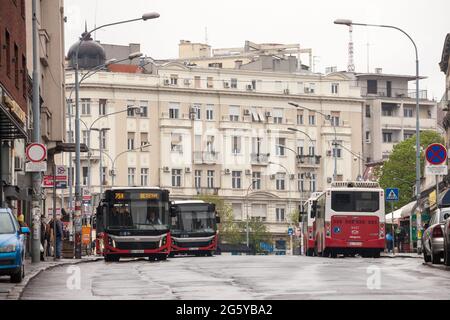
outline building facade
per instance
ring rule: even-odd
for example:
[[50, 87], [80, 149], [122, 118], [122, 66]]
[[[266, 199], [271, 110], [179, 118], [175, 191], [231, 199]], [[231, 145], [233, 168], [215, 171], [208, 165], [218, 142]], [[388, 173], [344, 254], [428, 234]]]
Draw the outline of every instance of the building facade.
[[445, 90], [441, 105], [442, 107], [442, 124], [445, 130], [445, 139], [447, 148], [450, 148], [450, 86], [450, 67], [449, 69], [450, 63], [450, 32], [446, 37], [444, 43], [441, 60], [439, 64], [441, 70], [445, 75]]

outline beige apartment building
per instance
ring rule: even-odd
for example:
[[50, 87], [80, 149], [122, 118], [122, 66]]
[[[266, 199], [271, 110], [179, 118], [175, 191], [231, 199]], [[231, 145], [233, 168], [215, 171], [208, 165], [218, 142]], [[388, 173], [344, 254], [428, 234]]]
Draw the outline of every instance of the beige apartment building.
[[445, 75], [445, 91], [444, 95], [442, 99], [442, 112], [443, 112], [441, 121], [446, 133], [445, 138], [447, 149], [450, 145], [450, 97], [450, 67], [449, 69], [450, 63], [450, 33], [448, 33], [444, 41], [444, 44], [442, 53], [442, 57], [440, 63], [439, 62], [440, 69]]
[[[362, 114], [364, 103], [354, 79], [345, 73], [335, 73], [324, 76], [307, 72], [280, 72], [193, 66], [175, 59], [175, 61], [144, 61], [147, 65], [132, 72], [98, 72], [84, 81], [80, 90], [82, 127], [81, 140], [87, 144], [89, 134], [87, 130], [97, 118], [116, 112], [120, 113], [98, 119], [94, 128], [109, 128], [99, 137], [99, 132], [91, 131], [91, 190], [94, 195], [99, 193], [101, 181], [105, 188], [112, 186], [113, 173], [115, 186], [157, 186], [170, 189], [173, 199], [189, 199], [200, 194], [213, 194], [221, 197], [232, 206], [236, 220], [244, 220], [248, 217], [258, 217], [267, 224], [275, 240], [286, 240], [290, 214], [296, 210], [301, 201], [306, 200], [311, 192], [321, 190], [331, 183], [334, 170], [334, 153], [337, 157], [337, 178], [341, 180], [355, 180], [361, 171], [360, 164], [347, 149], [357, 154], [362, 153]], [[87, 154], [82, 154], [82, 184], [87, 185], [88, 161]], [[71, 90], [74, 79], [73, 71], [68, 69], [66, 74], [67, 90]], [[103, 150], [103, 168], [100, 179], [100, 142]], [[311, 110], [300, 110], [288, 104], [289, 100]], [[129, 106], [139, 107], [141, 112], [126, 111]], [[333, 126], [319, 112], [333, 117]], [[339, 145], [334, 148], [335, 128]], [[303, 132], [292, 132], [289, 128], [297, 129]], [[152, 146], [139, 149], [143, 144]]]

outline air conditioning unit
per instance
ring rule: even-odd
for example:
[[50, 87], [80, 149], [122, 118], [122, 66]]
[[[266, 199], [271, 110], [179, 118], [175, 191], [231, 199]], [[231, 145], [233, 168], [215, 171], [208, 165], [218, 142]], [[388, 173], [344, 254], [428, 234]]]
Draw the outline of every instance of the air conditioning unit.
[[190, 86], [191, 82], [191, 80], [189, 79], [185, 79], [184, 82], [185, 87], [186, 86]]
[[245, 170], [245, 174], [248, 176], [252, 175], [251, 174], [251, 170]]
[[265, 112], [265, 117], [267, 117], [267, 118], [271, 117], [271, 112]]
[[304, 89], [305, 93], [311, 93], [311, 89], [309, 87], [305, 87]]
[[369, 144], [371, 143], [371, 139], [366, 139], [366, 143]]
[[289, 95], [290, 93], [289, 89], [284, 89], [284, 94]]
[[169, 84], [170, 86], [170, 80], [166, 79], [164, 81], [164, 85], [168, 86]]
[[167, 173], [168, 172], [170, 172], [170, 168], [168, 167], [163, 167], [163, 171]]
[[327, 150], [327, 156], [330, 157], [332, 156], [332, 150]]
[[277, 175], [270, 175], [270, 179], [273, 180], [275, 180], [276, 176]]
[[225, 175], [227, 175], [231, 174], [231, 170], [229, 169], [225, 169], [224, 171]]
[[244, 116], [249, 116], [250, 114], [250, 110], [246, 109], [244, 111]]
[[191, 173], [191, 168], [190, 167], [186, 167], [185, 169], [185, 173]]
[[224, 87], [225, 88], [230, 88], [230, 83], [229, 82], [225, 82], [223, 83]]
[[253, 86], [251, 85], [247, 85], [246, 87], [248, 91], [253, 91]]
[[16, 172], [19, 171], [24, 171], [24, 159], [20, 157], [16, 156], [14, 159], [14, 167]]

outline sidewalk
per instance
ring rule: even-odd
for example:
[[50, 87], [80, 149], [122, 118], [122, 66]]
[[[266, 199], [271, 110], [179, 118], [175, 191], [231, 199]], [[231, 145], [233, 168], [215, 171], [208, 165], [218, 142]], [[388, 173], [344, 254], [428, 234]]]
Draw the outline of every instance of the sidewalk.
[[82, 263], [98, 261], [104, 259], [99, 256], [85, 256], [81, 260], [69, 259], [62, 259], [58, 261], [53, 261], [53, 258], [48, 258], [47, 261], [42, 262], [35, 264], [31, 263], [31, 259], [27, 259], [25, 263], [25, 276], [22, 283], [18, 284], [10, 283], [10, 280], [8, 276], [0, 277], [0, 300], [19, 300], [24, 289], [31, 280], [42, 272], [59, 266], [70, 265]]
[[423, 255], [420, 255], [416, 253], [395, 253], [395, 255], [391, 254], [393, 253], [389, 253], [383, 252], [385, 253], [381, 253], [381, 257], [384, 258], [414, 258], [423, 259]]

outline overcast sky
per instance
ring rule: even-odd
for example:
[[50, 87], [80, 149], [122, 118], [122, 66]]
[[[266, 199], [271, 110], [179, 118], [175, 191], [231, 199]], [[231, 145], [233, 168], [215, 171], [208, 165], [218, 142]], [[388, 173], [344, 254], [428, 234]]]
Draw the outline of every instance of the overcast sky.
[[[332, 24], [336, 18], [347, 18], [357, 22], [394, 25], [407, 31], [418, 45], [421, 74], [430, 78], [421, 82], [421, 89], [427, 89], [430, 97], [435, 97], [440, 101], [445, 89], [445, 78], [438, 65], [440, 61], [445, 37], [450, 31], [450, 0], [313, 0], [309, 1], [297, 0], [190, 0], [65, 0], [65, 13], [68, 20], [66, 24], [66, 52], [84, 30], [84, 20], [88, 22], [88, 29], [107, 23], [139, 17], [142, 13], [156, 11], [162, 16], [158, 19], [106, 28], [97, 32], [96, 39], [104, 43], [118, 44], [141, 43], [142, 53], [155, 58], [178, 58], [178, 41], [182, 39], [197, 42], [205, 42], [207, 28], [208, 43], [214, 48], [231, 47], [242, 47], [246, 39], [258, 43], [298, 43], [304, 48], [311, 48], [316, 59], [316, 71], [324, 72], [327, 66], [337, 66], [339, 71], [347, 69], [348, 53], [348, 27]], [[355, 27], [354, 34], [356, 72], [367, 72], [368, 61], [372, 73], [376, 67], [382, 67], [384, 73], [415, 74], [415, 58], [412, 45], [406, 36], [395, 30], [378, 28]]]

